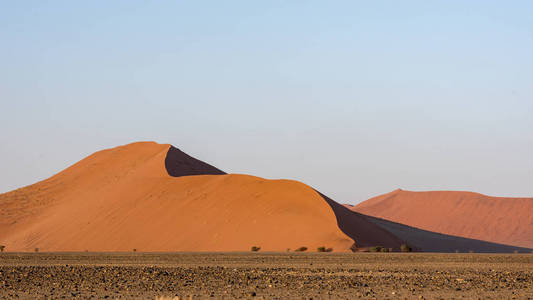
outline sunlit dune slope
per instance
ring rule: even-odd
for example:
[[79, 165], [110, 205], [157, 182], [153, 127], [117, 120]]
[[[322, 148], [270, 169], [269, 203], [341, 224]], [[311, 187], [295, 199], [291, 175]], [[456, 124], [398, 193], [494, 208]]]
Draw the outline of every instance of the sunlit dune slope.
[[[340, 230], [333, 210], [315, 190], [299, 182], [284, 180], [270, 180], [244, 175], [229, 175], [211, 166], [190, 157], [169, 145], [146, 142], [132, 144], [98, 152], [86, 158], [67, 169], [48, 179], [33, 185], [0, 195], [0, 244], [5, 245], [7, 251], [32, 251], [35, 247], [43, 251], [130, 251], [134, 248], [143, 251], [249, 251], [251, 246], [260, 246], [262, 250], [283, 251], [303, 246], [313, 249], [320, 246], [332, 247], [336, 251], [347, 251], [355, 242]], [[201, 175], [197, 174], [222, 174], [218, 175]]]
[[427, 192], [414, 192], [398, 190], [367, 200], [352, 208], [356, 212], [400, 223], [422, 229], [440, 233], [524, 247], [533, 248], [533, 198], [510, 198], [492, 197], [470, 192], [441, 191]]

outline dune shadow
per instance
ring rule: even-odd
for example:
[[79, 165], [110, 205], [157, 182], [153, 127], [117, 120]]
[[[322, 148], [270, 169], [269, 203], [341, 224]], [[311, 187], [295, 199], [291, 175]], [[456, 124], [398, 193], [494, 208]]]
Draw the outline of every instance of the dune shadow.
[[170, 146], [165, 159], [165, 167], [169, 175], [173, 177], [178, 177], [196, 175], [225, 175], [225, 172], [213, 166], [195, 158], [190, 156], [177, 148]]

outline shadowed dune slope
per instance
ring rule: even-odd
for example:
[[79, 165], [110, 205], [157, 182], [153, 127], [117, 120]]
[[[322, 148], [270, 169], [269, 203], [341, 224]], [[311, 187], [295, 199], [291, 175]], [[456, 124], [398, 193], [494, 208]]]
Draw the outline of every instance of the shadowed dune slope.
[[177, 177], [195, 175], [222, 175], [226, 174], [226, 173], [204, 162], [192, 157], [171, 145], [167, 153], [165, 160], [165, 167], [167, 171], [170, 176]]
[[400, 239], [406, 244], [413, 248], [414, 251], [433, 252], [459, 252], [464, 253], [468, 252], [483, 253], [512, 253], [516, 251], [522, 253], [530, 253], [532, 249], [501, 244], [449, 235], [437, 233], [416, 228], [382, 219], [369, 216], [364, 216], [370, 221], [387, 231], [393, 234]]
[[336, 217], [328, 203], [313, 189], [301, 183], [287, 180], [270, 180], [244, 175], [198, 175], [203, 174], [225, 174], [218, 169], [192, 158], [169, 145], [145, 142], [131, 144], [95, 153], [54, 176], [33, 185], [0, 195], [0, 244], [5, 245], [7, 251], [32, 251], [37, 247], [42, 251], [131, 251], [134, 247], [140, 251], [249, 251], [251, 246], [260, 246], [262, 250], [283, 251], [303, 246], [313, 249], [320, 246], [332, 247], [336, 251], [347, 251], [355, 242], [338, 228]]
[[363, 215], [352, 211], [346, 207], [334, 201], [317, 191], [331, 207], [335, 214], [339, 228], [356, 242], [356, 247], [360, 248], [376, 246], [380, 246], [399, 250], [399, 246], [402, 244], [402, 240], [392, 234], [386, 229], [380, 226], [376, 226]]
[[413, 227], [445, 234], [529, 248], [533, 248], [533, 198], [512, 198], [492, 197], [470, 192], [441, 191], [427, 192], [414, 192], [397, 190], [390, 193], [373, 198], [356, 205], [352, 210], [368, 215], [408, 225]]

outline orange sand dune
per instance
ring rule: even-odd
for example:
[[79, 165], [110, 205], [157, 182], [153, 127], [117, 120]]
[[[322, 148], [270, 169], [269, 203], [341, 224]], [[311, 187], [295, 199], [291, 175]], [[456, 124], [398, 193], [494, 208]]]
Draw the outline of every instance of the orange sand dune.
[[510, 198], [492, 197], [470, 192], [441, 191], [427, 192], [414, 192], [397, 190], [390, 193], [373, 198], [356, 205], [352, 210], [368, 215], [404, 224], [422, 229], [440, 233], [524, 247], [533, 248], [533, 198]]
[[[248, 251], [252, 245], [260, 246], [262, 250], [283, 251], [303, 246], [313, 249], [320, 246], [332, 247], [336, 251], [347, 251], [355, 241], [338, 228], [336, 216], [332, 209], [320, 194], [302, 183], [286, 180], [270, 180], [244, 175], [229, 175], [209, 165], [190, 157], [173, 147], [149, 142], [131, 144], [95, 153], [56, 175], [36, 184], [0, 195], [0, 244], [5, 245], [7, 251], [32, 251], [37, 247], [42, 251], [131, 251], [134, 247], [140, 251]], [[222, 174], [218, 175], [200, 175], [196, 174]]]
[[268, 180], [246, 175], [229, 175], [214, 167], [194, 158], [171, 146], [145, 142], [131, 144], [95, 153], [56, 175], [36, 184], [0, 195], [0, 242], [9, 251], [32, 251], [35, 247], [43, 251], [130, 251], [135, 248], [141, 251], [249, 251], [252, 246], [260, 246], [263, 251], [283, 251], [305, 246], [312, 250], [320, 246], [331, 247], [336, 251], [348, 251], [354, 247], [382, 246], [398, 250], [403, 242], [423, 251], [451, 251], [508, 252], [529, 250], [442, 235], [370, 217], [350, 210], [302, 183], [288, 180]]

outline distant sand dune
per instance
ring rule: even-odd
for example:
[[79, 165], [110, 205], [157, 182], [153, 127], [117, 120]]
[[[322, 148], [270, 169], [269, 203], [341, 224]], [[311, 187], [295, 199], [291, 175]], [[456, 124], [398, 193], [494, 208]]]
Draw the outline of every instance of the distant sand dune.
[[373, 198], [356, 205], [352, 210], [368, 215], [439, 233], [524, 247], [533, 248], [533, 198], [512, 198], [492, 197], [470, 192], [443, 191], [423, 192], [414, 192], [397, 190], [390, 193]]

